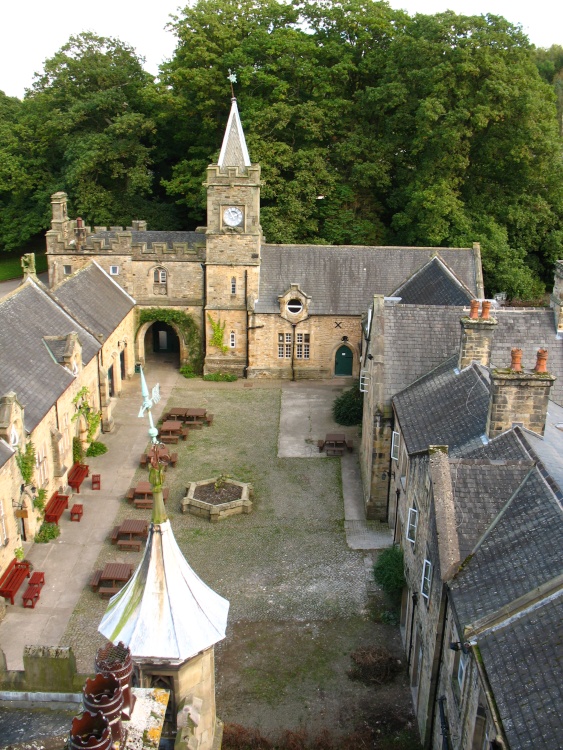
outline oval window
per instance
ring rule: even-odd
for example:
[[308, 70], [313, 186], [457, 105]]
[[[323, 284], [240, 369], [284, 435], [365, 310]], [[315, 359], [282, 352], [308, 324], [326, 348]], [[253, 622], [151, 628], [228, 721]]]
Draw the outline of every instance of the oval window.
[[287, 310], [292, 314], [296, 314], [302, 311], [303, 307], [302, 302], [298, 299], [293, 299], [288, 302], [287, 306]]

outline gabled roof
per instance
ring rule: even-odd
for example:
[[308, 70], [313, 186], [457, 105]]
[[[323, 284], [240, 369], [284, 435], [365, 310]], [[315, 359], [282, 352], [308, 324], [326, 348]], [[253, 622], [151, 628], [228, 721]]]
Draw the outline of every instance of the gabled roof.
[[461, 282], [439, 257], [434, 257], [388, 296], [401, 297], [401, 304], [434, 305], [462, 306], [469, 304], [475, 295]]
[[89, 264], [66, 279], [54, 290], [54, 295], [76, 319], [95, 335], [101, 334], [104, 339], [108, 337], [135, 306], [135, 300], [128, 295], [98, 264], [94, 262]]
[[542, 600], [538, 605], [528, 609], [479, 637], [478, 645], [481, 656], [496, 702], [510, 748], [521, 750], [552, 750], [563, 747], [563, 721], [561, 715], [563, 672], [561, 653], [563, 642], [563, 592], [559, 591], [555, 597]]
[[535, 366], [537, 350], [545, 347], [548, 351], [547, 365], [549, 372], [557, 378], [551, 390], [550, 398], [563, 407], [563, 336], [558, 335], [552, 310], [545, 308], [519, 309], [505, 307], [493, 311], [493, 316], [498, 322], [492, 338], [491, 365], [495, 367], [504, 368], [510, 365], [511, 357], [510, 352], [513, 347], [520, 347], [523, 351], [522, 366], [527, 370], [531, 370]]
[[489, 388], [485, 370], [474, 363], [460, 372], [456, 368], [457, 358], [453, 357], [435, 370], [417, 381], [394, 397], [393, 401], [407, 449], [410, 454], [427, 450], [430, 445], [448, 445], [450, 454], [455, 454], [465, 447], [478, 446], [485, 431], [489, 402]]
[[293, 282], [312, 298], [309, 310], [311, 314], [324, 315], [362, 315], [372, 303], [374, 294], [388, 295], [438, 253], [469, 289], [475, 294], [478, 271], [473, 248], [450, 249], [438, 248], [290, 245], [272, 245], [264, 244], [261, 251], [262, 256], [259, 297], [254, 310], [259, 313], [272, 313], [279, 312], [278, 296], [283, 294]]
[[65, 336], [75, 331], [82, 346], [82, 360], [85, 365], [92, 359], [101, 347], [100, 343], [56, 303], [38, 283], [28, 278], [12, 293], [0, 301], [0, 394], [14, 389], [20, 402], [25, 408], [25, 428], [29, 433], [33, 430], [61, 395], [74, 380], [74, 376], [54, 359], [43, 338], [47, 336]]
[[461, 561], [465, 560], [472, 552], [476, 544], [528, 474], [533, 465], [531, 459], [511, 460], [463, 459], [449, 459], [456, 524]]
[[413, 305], [396, 304], [386, 301], [384, 309], [385, 365], [385, 400], [390, 401], [391, 397], [434, 369], [458, 351], [460, 340], [460, 318], [468, 312], [461, 307]]
[[563, 511], [538, 469], [533, 468], [478, 544], [471, 558], [449, 584], [457, 616], [462, 629], [485, 617], [489, 617], [511, 603], [553, 580], [563, 573]]

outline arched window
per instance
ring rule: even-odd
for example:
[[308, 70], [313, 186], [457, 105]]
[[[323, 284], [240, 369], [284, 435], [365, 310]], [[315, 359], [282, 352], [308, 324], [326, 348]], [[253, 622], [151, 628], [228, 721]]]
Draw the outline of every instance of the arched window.
[[168, 274], [165, 268], [158, 267], [153, 270], [153, 294], [166, 295], [167, 293], [167, 284]]
[[233, 277], [231, 279], [231, 294], [236, 294], [236, 279], [237, 278]]

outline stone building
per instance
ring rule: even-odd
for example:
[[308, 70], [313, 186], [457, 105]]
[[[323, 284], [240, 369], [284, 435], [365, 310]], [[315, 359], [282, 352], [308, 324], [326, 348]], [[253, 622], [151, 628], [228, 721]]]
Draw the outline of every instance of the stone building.
[[[73, 437], [86, 444], [87, 426], [82, 415], [77, 416], [75, 398], [84, 389], [93, 412], [101, 412], [101, 428], [109, 432], [113, 426], [112, 409], [121, 389], [122, 378], [133, 374], [134, 302], [97, 264], [93, 263], [65, 279], [50, 291], [34, 276], [33, 263], [22, 284], [0, 302], [0, 487], [0, 571], [4, 571], [22, 542], [32, 540], [42, 520], [39, 508], [56, 490], [66, 489], [68, 472], [73, 464]], [[17, 462], [17, 455], [33, 443], [35, 460], [31, 481], [25, 481]]]
[[359, 376], [362, 340], [361, 318], [375, 295], [392, 295], [408, 283], [414, 298], [421, 284], [433, 299], [440, 299], [455, 287], [455, 305], [484, 295], [478, 243], [469, 248], [357, 247], [267, 244], [260, 225], [260, 165], [251, 163], [236, 104], [233, 100], [219, 159], [208, 167], [205, 185], [207, 193], [207, 225], [194, 232], [151, 232], [143, 221], [133, 221], [130, 227], [85, 227], [80, 219], [69, 219], [65, 193], [52, 195], [53, 223], [46, 237], [50, 284], [55, 284], [94, 260], [136, 300], [141, 320], [135, 342], [135, 357], [143, 364], [147, 349], [178, 352], [180, 362], [203, 367], [205, 372], [228, 371], [244, 377], [306, 378], [355, 377]]
[[[425, 747], [470, 750], [497, 748], [551, 748], [563, 745], [563, 724], [558, 710], [563, 684], [561, 666], [553, 652], [561, 638], [563, 517], [561, 483], [563, 476], [563, 436], [560, 431], [563, 409], [552, 398], [560, 398], [559, 383], [545, 367], [544, 349], [532, 360], [516, 348], [503, 368], [490, 365], [501, 330], [519, 311], [498, 310], [491, 321], [486, 308], [479, 318], [474, 303], [469, 314], [461, 317], [460, 351], [392, 397], [394, 423], [388, 504], [395, 542], [403, 548], [406, 580], [400, 620], [418, 725]], [[553, 346], [553, 360], [560, 368], [560, 350]], [[553, 330], [553, 312], [548, 312]]]

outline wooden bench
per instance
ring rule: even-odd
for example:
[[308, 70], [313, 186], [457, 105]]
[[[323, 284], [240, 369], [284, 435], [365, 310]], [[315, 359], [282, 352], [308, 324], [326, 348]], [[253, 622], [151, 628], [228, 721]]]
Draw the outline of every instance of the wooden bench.
[[344, 452], [344, 448], [336, 447], [328, 447], [326, 450], [326, 455], [329, 456], [343, 456]]
[[351, 439], [347, 439], [346, 442], [347, 451], [352, 452], [354, 448], [354, 441]]
[[95, 570], [90, 581], [90, 585], [93, 591], [97, 591], [99, 587], [100, 582], [102, 573], [102, 569], [99, 569]]
[[118, 539], [117, 545], [120, 550], [127, 550], [140, 551], [142, 543], [139, 539]]
[[98, 590], [99, 595], [103, 598], [109, 598], [114, 595], [120, 591], [120, 587], [108, 587], [100, 586]]
[[83, 504], [74, 504], [70, 511], [70, 517], [71, 521], [75, 521], [80, 522], [81, 518], [83, 514]]
[[68, 474], [68, 483], [79, 495], [80, 491], [80, 487], [85, 478], [89, 475], [89, 466], [87, 465], [76, 462], [73, 465]]
[[319, 448], [319, 452], [323, 452], [322, 451], [324, 447], [325, 443], [325, 441], [321, 439], [317, 441], [317, 447]]
[[119, 536], [119, 532], [120, 526], [118, 525], [119, 526], [114, 526], [112, 531], [110, 535], [110, 539], [112, 544], [116, 544], [118, 540]]
[[178, 454], [175, 452], [170, 454], [169, 462], [170, 466], [175, 467], [176, 464], [178, 460]]
[[208, 426], [211, 426], [213, 422], [214, 416], [213, 414], [209, 413], [208, 413], [205, 418], [205, 420]]
[[57, 524], [63, 512], [68, 506], [69, 499], [68, 495], [59, 494], [57, 490], [49, 500], [45, 508], [44, 515], [44, 520], [49, 523], [53, 523]]
[[0, 579], [0, 595], [6, 598], [9, 598], [12, 605], [14, 604], [14, 598], [25, 578], [29, 578], [31, 573], [30, 568], [30, 563], [27, 561], [19, 561], [14, 557], [9, 564], [6, 570]]
[[91, 479], [92, 489], [93, 490], [101, 490], [101, 475], [99, 474], [93, 474]]
[[190, 431], [188, 427], [184, 426], [181, 430], [181, 439], [184, 441], [186, 441], [189, 436], [189, 433]]
[[135, 489], [130, 487], [126, 493], [125, 498], [129, 501], [133, 501], [135, 494]]
[[40, 597], [40, 587], [36, 585], [30, 583], [27, 588], [23, 595], [23, 608], [35, 608], [35, 606]]
[[42, 588], [45, 582], [44, 572], [40, 571], [36, 571], [32, 573], [29, 583], [29, 585], [34, 585]]
[[140, 461], [140, 465], [143, 469], [144, 468], [147, 466], [149, 458], [147, 454], [145, 453], [144, 452], [141, 456]]
[[167, 444], [177, 444], [179, 439], [179, 435], [164, 435], [159, 437], [160, 442]]

